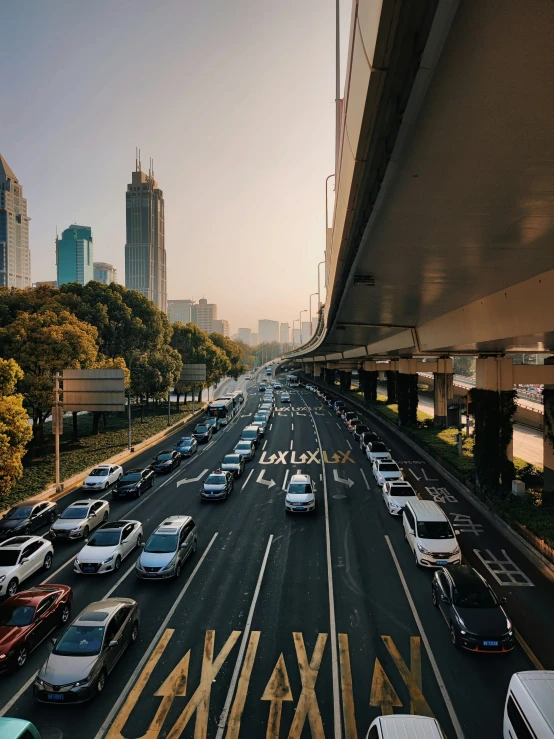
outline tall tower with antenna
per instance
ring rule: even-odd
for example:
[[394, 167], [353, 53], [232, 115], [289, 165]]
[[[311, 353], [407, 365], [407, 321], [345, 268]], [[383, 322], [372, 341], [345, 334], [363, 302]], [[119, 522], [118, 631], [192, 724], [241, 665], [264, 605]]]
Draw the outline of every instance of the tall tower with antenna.
[[167, 312], [167, 288], [164, 205], [163, 193], [154, 179], [154, 160], [150, 157], [148, 173], [142, 171], [140, 148], [136, 148], [135, 170], [132, 174], [131, 183], [127, 185], [126, 202], [125, 286], [138, 291], [151, 299], [162, 311]]

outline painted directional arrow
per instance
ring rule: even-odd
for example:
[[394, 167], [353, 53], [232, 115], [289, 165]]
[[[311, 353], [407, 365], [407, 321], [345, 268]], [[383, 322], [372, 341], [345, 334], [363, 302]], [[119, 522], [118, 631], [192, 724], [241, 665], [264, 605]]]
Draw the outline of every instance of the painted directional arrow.
[[196, 478], [190, 478], [181, 480], [177, 482], [177, 488], [181, 485], [193, 482], [198, 482], [208, 471], [208, 469], [204, 469]]
[[338, 476], [338, 472], [335, 468], [333, 471], [333, 476], [335, 481], [341, 483], [347, 484], [349, 488], [353, 486], [354, 482], [350, 479], [349, 478], [343, 479]]
[[383, 715], [389, 715], [393, 714], [393, 707], [402, 707], [403, 705], [398, 696], [393, 686], [385, 672], [378, 658], [376, 658], [371, 688], [370, 705], [376, 707], [380, 707]]
[[273, 487], [276, 483], [272, 480], [266, 481], [268, 480], [263, 479], [264, 477], [265, 470], [261, 470], [259, 475], [256, 481], [257, 482], [267, 486], [269, 488]]
[[268, 721], [267, 726], [266, 739], [280, 736], [279, 735], [281, 719], [282, 705], [283, 701], [293, 701], [293, 697], [285, 664], [282, 652], [262, 696], [261, 700], [271, 701]]

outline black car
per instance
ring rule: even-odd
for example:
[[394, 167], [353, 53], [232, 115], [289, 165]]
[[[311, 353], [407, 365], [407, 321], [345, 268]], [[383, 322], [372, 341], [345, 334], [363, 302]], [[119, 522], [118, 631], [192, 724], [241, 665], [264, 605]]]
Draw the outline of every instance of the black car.
[[344, 402], [340, 401], [335, 401], [334, 406], [335, 411], [337, 415], [341, 415], [345, 408], [345, 406]]
[[127, 497], [133, 497], [137, 498], [146, 490], [152, 487], [154, 484], [155, 475], [152, 469], [132, 469], [127, 471], [121, 479], [117, 482], [115, 487], [112, 492], [112, 498], [117, 499]]
[[218, 500], [227, 499], [233, 488], [234, 474], [230, 471], [225, 471], [218, 469], [213, 471], [205, 480], [201, 494], [201, 500]]
[[44, 525], [53, 523], [59, 515], [58, 506], [56, 502], [46, 501], [40, 502], [29, 502], [21, 503], [13, 507], [4, 515], [0, 521], [0, 539], [5, 539], [17, 535], [24, 534], [28, 534]]
[[154, 459], [151, 467], [155, 472], [164, 473], [168, 473], [181, 464], [182, 458], [181, 454], [175, 450], [164, 450], [157, 455]]
[[197, 425], [193, 431], [193, 435], [199, 443], [205, 443], [209, 441], [212, 437], [213, 431], [211, 426], [204, 423]]
[[205, 425], [209, 425], [212, 429], [212, 433], [217, 433], [220, 427], [219, 420], [218, 418], [214, 417], [209, 417], [211, 418], [207, 418], [204, 422]]
[[512, 651], [514, 644], [514, 633], [512, 624], [502, 606], [506, 598], [500, 601], [487, 583], [476, 570], [467, 565], [460, 564], [447, 568], [442, 568], [435, 572], [432, 582], [432, 598], [434, 606], [440, 609], [449, 627], [451, 640], [454, 646], [471, 651], [495, 653]]
[[369, 431], [364, 431], [359, 440], [360, 444], [360, 449], [365, 450], [368, 444], [376, 441], [380, 441], [379, 437], [375, 432]]
[[357, 424], [354, 429], [353, 434], [354, 437], [358, 442], [361, 438], [362, 434], [368, 432], [369, 428], [364, 424]]

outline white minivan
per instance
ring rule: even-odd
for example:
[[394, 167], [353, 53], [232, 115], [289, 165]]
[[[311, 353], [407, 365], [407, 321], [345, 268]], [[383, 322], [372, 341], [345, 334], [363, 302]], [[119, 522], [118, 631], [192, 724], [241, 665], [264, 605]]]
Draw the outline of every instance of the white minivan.
[[366, 736], [367, 739], [444, 739], [444, 735], [436, 719], [424, 716], [395, 714], [377, 717], [372, 723]]
[[433, 568], [461, 563], [461, 552], [456, 536], [460, 532], [452, 530], [452, 525], [444, 512], [436, 502], [424, 500], [409, 500], [403, 510], [403, 519], [404, 535], [414, 554], [416, 565]]
[[552, 698], [554, 694], [554, 671], [526, 671], [513, 674], [509, 686], [505, 706], [503, 726], [503, 739], [526, 739], [530, 737], [538, 739], [551, 739], [554, 735], [554, 704]]

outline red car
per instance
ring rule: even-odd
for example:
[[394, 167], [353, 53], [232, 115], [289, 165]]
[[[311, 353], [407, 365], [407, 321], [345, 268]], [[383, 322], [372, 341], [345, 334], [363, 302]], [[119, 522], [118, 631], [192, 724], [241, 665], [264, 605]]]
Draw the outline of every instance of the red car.
[[0, 604], [0, 673], [12, 668], [22, 668], [32, 651], [42, 643], [53, 630], [69, 621], [73, 597], [72, 588], [62, 584], [49, 584], [34, 587], [28, 590], [17, 593]]

